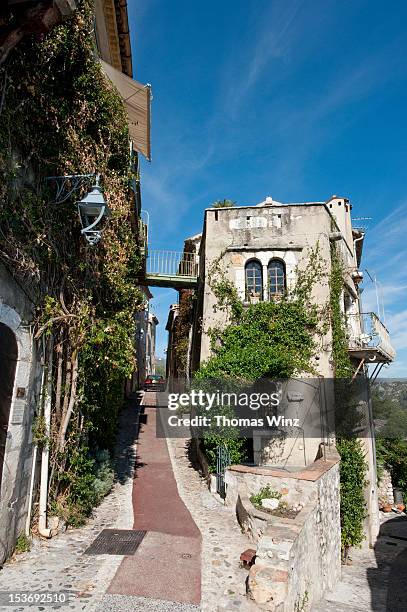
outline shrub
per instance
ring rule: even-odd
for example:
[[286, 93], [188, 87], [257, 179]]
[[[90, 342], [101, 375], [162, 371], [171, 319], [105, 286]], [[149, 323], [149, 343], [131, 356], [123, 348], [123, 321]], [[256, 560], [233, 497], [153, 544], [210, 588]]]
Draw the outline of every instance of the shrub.
[[350, 547], [360, 545], [364, 539], [363, 522], [366, 517], [366, 505], [364, 495], [364, 488], [366, 485], [366, 472], [367, 466], [363, 449], [360, 440], [354, 439], [341, 439], [337, 441], [337, 447], [341, 457], [340, 468], [340, 488], [341, 510], [341, 530], [342, 552], [343, 558], [346, 559]]
[[253, 505], [260, 508], [263, 507], [261, 503], [263, 499], [274, 499], [281, 500], [282, 494], [275, 490], [271, 489], [270, 485], [266, 485], [265, 487], [261, 488], [258, 493], [251, 496], [250, 500]]
[[31, 542], [29, 538], [23, 533], [21, 533], [18, 537], [15, 544], [15, 548], [14, 550], [15, 554], [20, 554], [29, 551], [31, 546]]

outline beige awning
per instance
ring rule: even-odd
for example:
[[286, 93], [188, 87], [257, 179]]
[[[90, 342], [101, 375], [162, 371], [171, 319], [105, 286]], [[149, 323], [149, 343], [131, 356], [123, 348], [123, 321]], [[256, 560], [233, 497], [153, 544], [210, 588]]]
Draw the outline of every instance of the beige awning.
[[151, 87], [148, 85], [144, 85], [132, 79], [102, 60], [100, 60], [105, 74], [116, 87], [123, 99], [128, 116], [130, 137], [132, 140], [135, 148], [151, 162], [150, 121]]

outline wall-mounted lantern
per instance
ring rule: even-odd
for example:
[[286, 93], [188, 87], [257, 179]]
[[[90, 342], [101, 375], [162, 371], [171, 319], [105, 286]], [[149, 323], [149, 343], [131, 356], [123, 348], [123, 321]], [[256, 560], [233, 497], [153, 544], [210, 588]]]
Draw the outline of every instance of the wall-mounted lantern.
[[104, 222], [111, 214], [103, 195], [103, 191], [99, 185], [99, 176], [97, 176], [95, 184], [90, 192], [81, 200], [77, 202], [78, 211], [82, 227], [81, 233], [84, 235], [89, 244], [93, 246], [100, 240]]

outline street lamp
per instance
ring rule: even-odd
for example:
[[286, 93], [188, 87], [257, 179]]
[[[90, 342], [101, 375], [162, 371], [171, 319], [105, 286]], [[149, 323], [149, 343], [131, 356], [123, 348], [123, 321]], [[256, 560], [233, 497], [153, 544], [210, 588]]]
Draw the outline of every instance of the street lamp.
[[100, 240], [103, 220], [109, 217], [111, 213], [104, 198], [102, 190], [99, 184], [99, 174], [96, 178], [96, 182], [91, 191], [81, 200], [77, 202], [78, 211], [82, 227], [81, 233], [84, 235], [89, 244], [93, 246]]

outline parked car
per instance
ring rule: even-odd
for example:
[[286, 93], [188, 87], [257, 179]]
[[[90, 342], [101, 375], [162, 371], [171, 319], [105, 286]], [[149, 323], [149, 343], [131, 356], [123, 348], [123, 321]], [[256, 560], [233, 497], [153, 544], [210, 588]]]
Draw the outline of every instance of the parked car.
[[164, 377], [160, 375], [150, 375], [145, 379], [144, 384], [144, 391], [165, 391], [166, 387], [166, 381]]

